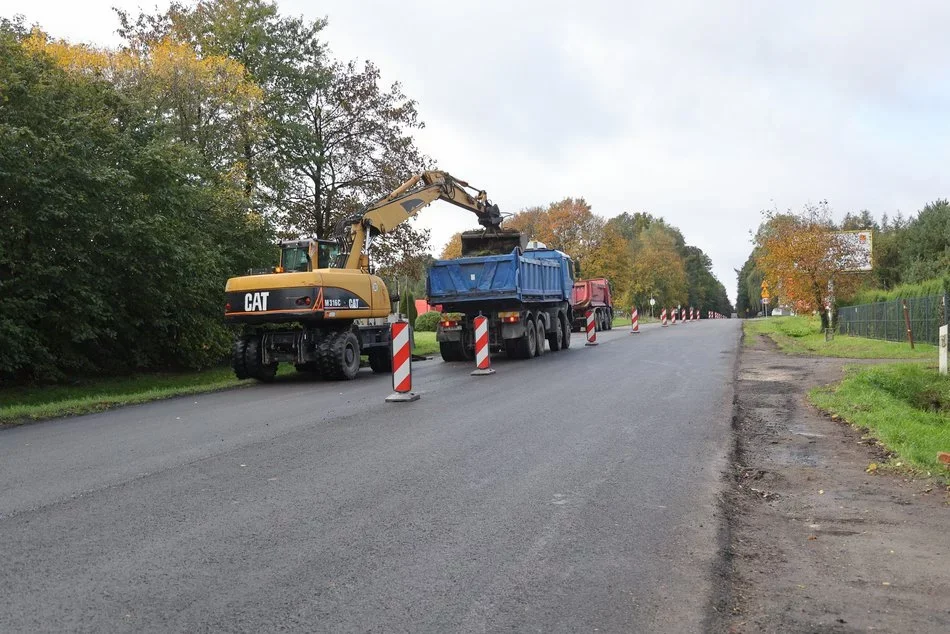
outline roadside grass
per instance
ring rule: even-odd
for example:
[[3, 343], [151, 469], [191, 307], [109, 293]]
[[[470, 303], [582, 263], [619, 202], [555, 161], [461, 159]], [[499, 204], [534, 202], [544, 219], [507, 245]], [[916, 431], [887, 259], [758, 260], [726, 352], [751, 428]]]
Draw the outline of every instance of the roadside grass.
[[[631, 325], [631, 318], [628, 316], [615, 316], [612, 321], [613, 328], [616, 328]], [[637, 316], [639, 324], [654, 323], [658, 321], [658, 319], [652, 318], [648, 315], [641, 315]]]
[[836, 334], [832, 340], [826, 342], [822, 332], [820, 319], [812, 316], [785, 316], [742, 320], [747, 338], [746, 345], [754, 345], [754, 338], [748, 335], [765, 335], [774, 340], [781, 350], [790, 354], [849, 358], [926, 360], [935, 361], [937, 356], [937, 347], [927, 343], [915, 343], [915, 349], [911, 349], [909, 344], [884, 341]]
[[[126, 377], [78, 381], [68, 385], [42, 386], [24, 386], [0, 388], [0, 426], [64, 416], [92, 413], [122, 406], [138, 404], [180, 396], [203, 393], [255, 384], [254, 380], [238, 380], [230, 367], [220, 367], [198, 372], [145, 374]], [[434, 332], [415, 332], [416, 354], [427, 355], [437, 354], [439, 349]], [[278, 380], [314, 380], [306, 375], [299, 375], [291, 364], [280, 364], [278, 371]]]
[[437, 341], [435, 332], [426, 332], [414, 331], [414, 337], [415, 343], [414, 354], [429, 356], [439, 353], [439, 346]]
[[[93, 379], [66, 385], [13, 387], [0, 389], [0, 425], [61, 416], [82, 414], [100, 411], [119, 406], [142, 403], [183, 395], [207, 392], [253, 383], [252, 379], [243, 381], [236, 379], [230, 367], [221, 367], [198, 372], [145, 374], [119, 378]], [[279, 375], [296, 372], [293, 368], [281, 366]]]
[[820, 409], [839, 416], [858, 427], [865, 428], [884, 445], [911, 466], [929, 473], [950, 476], [950, 471], [936, 460], [938, 452], [950, 452], [950, 378], [942, 376], [935, 370], [918, 363], [898, 363], [873, 366], [849, 367], [845, 379], [837, 385], [817, 388], [810, 391], [809, 398]]

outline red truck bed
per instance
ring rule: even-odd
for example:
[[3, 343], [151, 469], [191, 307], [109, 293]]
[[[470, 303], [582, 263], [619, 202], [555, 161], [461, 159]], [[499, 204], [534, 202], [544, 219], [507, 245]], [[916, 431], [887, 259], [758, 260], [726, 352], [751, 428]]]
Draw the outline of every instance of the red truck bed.
[[586, 280], [575, 280], [572, 295], [572, 304], [574, 315], [573, 329], [576, 331], [585, 329], [586, 323], [585, 315], [588, 310], [594, 311], [597, 330], [609, 330], [612, 324], [613, 314], [613, 309], [609, 281], [605, 278], [594, 278]]

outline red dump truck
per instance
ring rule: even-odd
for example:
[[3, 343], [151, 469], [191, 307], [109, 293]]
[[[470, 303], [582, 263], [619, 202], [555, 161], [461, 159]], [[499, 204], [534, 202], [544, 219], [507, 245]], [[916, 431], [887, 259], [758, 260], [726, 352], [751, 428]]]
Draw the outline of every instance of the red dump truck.
[[576, 280], [574, 283], [572, 299], [573, 318], [572, 329], [575, 332], [586, 330], [586, 312], [590, 310], [594, 311], [594, 320], [597, 331], [611, 330], [614, 313], [609, 282], [606, 278], [596, 278], [585, 280]]

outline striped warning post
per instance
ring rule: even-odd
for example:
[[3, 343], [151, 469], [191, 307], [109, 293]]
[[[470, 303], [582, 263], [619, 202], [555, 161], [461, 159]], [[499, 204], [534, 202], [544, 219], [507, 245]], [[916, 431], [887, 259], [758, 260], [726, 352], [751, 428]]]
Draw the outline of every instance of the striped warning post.
[[634, 306], [631, 310], [631, 334], [639, 334], [639, 321], [637, 308]]
[[408, 402], [418, 400], [420, 395], [412, 392], [411, 363], [410, 338], [409, 323], [405, 321], [398, 321], [391, 324], [391, 346], [393, 381], [394, 393], [385, 398], [386, 402]]
[[676, 309], [671, 309], [671, 325], [677, 325], [677, 314], [678, 310]]
[[489, 335], [488, 328], [488, 318], [483, 316], [479, 316], [474, 318], [475, 336], [475, 347], [476, 369], [470, 374], [474, 376], [482, 376], [494, 374], [495, 370], [490, 367]]
[[667, 313], [667, 309], [663, 308], [662, 310], [661, 308], [661, 319], [662, 327], [668, 327]]
[[594, 318], [594, 311], [588, 310], [586, 313], [586, 331], [587, 339], [586, 346], [594, 346], [598, 345], [596, 338], [596, 330]]

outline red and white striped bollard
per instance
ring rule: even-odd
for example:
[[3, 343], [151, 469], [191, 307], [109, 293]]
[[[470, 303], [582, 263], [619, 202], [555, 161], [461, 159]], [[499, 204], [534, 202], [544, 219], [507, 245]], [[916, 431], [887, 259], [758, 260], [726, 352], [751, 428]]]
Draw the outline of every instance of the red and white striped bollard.
[[586, 329], [587, 341], [584, 346], [594, 346], [598, 345], [596, 338], [596, 330], [594, 318], [594, 311], [588, 310], [586, 313]]
[[394, 393], [387, 397], [385, 402], [411, 402], [419, 399], [420, 395], [412, 392], [410, 335], [409, 323], [405, 321], [398, 321], [391, 324], [391, 345], [393, 384]]
[[671, 325], [677, 325], [677, 316], [678, 310], [676, 309], [671, 309]]
[[489, 333], [488, 330], [488, 318], [482, 316], [478, 316], [474, 318], [475, 338], [475, 347], [476, 369], [470, 373], [474, 376], [482, 376], [494, 374], [495, 370], [490, 367]]
[[663, 308], [662, 310], [661, 308], [661, 321], [662, 327], [668, 327], [667, 313], [667, 309]]
[[639, 334], [639, 321], [637, 308], [634, 306], [631, 310], [631, 334]]

